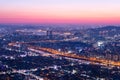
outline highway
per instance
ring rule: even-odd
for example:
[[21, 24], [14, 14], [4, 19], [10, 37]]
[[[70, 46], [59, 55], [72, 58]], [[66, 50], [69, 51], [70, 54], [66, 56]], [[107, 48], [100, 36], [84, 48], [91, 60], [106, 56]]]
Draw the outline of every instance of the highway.
[[100, 59], [93, 57], [86, 57], [78, 55], [74, 53], [68, 53], [60, 52], [56, 50], [49, 48], [44, 48], [36, 46], [37, 47], [33, 46], [28, 46], [31, 48], [37, 50], [48, 52], [52, 54], [59, 55], [60, 56], [72, 58], [86, 60], [92, 62], [94, 65], [94, 63], [98, 63], [102, 64], [106, 66], [112, 65], [113, 66], [119, 66], [120, 68], [120, 62], [117, 62], [109, 60], [102, 59], [98, 58]]
[[[18, 42], [16, 43], [10, 43], [7, 45], [12, 46], [13, 46], [17, 44], [27, 44], [28, 46], [28, 48], [39, 51], [42, 51], [47, 52], [52, 54], [61, 56], [71, 58], [84, 60], [89, 61], [93, 64], [97, 64], [95, 63], [99, 64], [97, 63], [107, 66], [116, 66], [120, 67], [120, 62], [118, 62], [110, 60], [103, 59], [94, 57], [87, 57], [78, 55], [74, 53], [68, 53], [60, 52], [56, 50], [51, 48], [47, 48], [36, 46], [29, 45], [26, 43], [31, 43], [29, 42], [25, 43], [27, 42], [23, 43], [25, 42], [20, 43], [22, 42]], [[54, 42], [53, 40], [52, 42]], [[43, 42], [44, 42], [44, 41], [43, 40]], [[50, 40], [50, 42], [51, 42], [51, 41]]]

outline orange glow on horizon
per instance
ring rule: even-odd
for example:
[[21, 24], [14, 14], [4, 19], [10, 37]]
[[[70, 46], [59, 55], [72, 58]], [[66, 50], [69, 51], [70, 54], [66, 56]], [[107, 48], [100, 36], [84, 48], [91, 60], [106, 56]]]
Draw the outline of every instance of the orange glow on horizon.
[[0, 3], [0, 23], [36, 23], [72, 23], [89, 24], [119, 24], [120, 22], [120, 0], [11, 0], [1, 0]]
[[[34, 23], [32, 24], [41, 23], [71, 23], [86, 24], [119, 24], [120, 20], [120, 14], [119, 16], [117, 12], [116, 15], [112, 14], [112, 12], [110, 13], [95, 12], [91, 13], [88, 14], [88, 12], [84, 13], [85, 12], [80, 12], [76, 13], [69, 11], [68, 12], [64, 13], [57, 12], [51, 13], [53, 12], [49, 13], [40, 11], [37, 12], [33, 11], [6, 11], [8, 12], [4, 11], [0, 11], [1, 12], [3, 13], [0, 13], [0, 23]], [[69, 12], [69, 15], [68, 13]]]

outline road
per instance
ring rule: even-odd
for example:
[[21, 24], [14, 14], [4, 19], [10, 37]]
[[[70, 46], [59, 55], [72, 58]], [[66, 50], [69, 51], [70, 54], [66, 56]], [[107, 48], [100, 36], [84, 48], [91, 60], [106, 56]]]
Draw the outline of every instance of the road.
[[[72, 58], [85, 60], [89, 61], [94, 64], [95, 62], [95, 64], [98, 63], [102, 64], [103, 65], [107, 66], [111, 65], [112, 66], [116, 66], [120, 67], [120, 62], [116, 62], [111, 60], [101, 59], [102, 58], [89, 57], [81, 56], [74, 53], [70, 54], [72, 53], [68, 53], [60, 52], [56, 50], [51, 48], [47, 48], [36, 46], [29, 45], [26, 43], [31, 43], [29, 42], [25, 43], [27, 42], [24, 42], [20, 43], [22, 42], [19, 42], [15, 43], [10, 43], [7, 45], [12, 46], [19, 44], [27, 44], [28, 46], [28, 48], [39, 51], [43, 51], [53, 54], [61, 56], [66, 57]], [[54, 41], [52, 41], [52, 42], [56, 42]], [[33, 42], [34, 42], [34, 41], [33, 40]], [[43, 42], [44, 42], [44, 41], [43, 40]], [[50, 42], [51, 42], [51, 41], [50, 41]]]
[[[36, 79], [37, 80], [44, 80], [44, 79], [31, 73], [28, 72], [35, 71], [36, 71], [36, 69], [24, 70], [19, 70], [13, 69], [12, 71], [2, 72], [0, 72], [0, 75], [5, 74], [10, 74], [15, 73], [22, 74], [26, 76], [29, 76]], [[29, 73], [29, 74], [28, 75], [28, 73]]]
[[110, 65], [115, 66], [119, 66], [120, 68], [120, 62], [117, 62], [109, 60], [102, 59], [98, 58], [100, 59], [93, 57], [86, 57], [82, 56], [72, 53], [73, 54], [69, 53], [60, 52], [54, 49], [48, 48], [44, 48], [36, 46], [37, 47], [33, 46], [28, 46], [31, 48], [36, 50], [40, 50], [41, 52], [41, 50], [46, 52], [50, 52], [49, 53], [61, 56], [66, 57], [78, 59], [86, 60], [92, 62], [94, 63], [92, 64], [97, 63], [99, 63], [107, 66]]

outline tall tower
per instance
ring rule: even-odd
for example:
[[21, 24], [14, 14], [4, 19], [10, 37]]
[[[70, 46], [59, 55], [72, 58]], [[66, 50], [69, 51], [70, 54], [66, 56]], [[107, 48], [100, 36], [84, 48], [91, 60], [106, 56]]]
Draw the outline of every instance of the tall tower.
[[48, 39], [52, 39], [53, 36], [52, 31], [53, 30], [48, 30], [47, 33], [47, 37]]

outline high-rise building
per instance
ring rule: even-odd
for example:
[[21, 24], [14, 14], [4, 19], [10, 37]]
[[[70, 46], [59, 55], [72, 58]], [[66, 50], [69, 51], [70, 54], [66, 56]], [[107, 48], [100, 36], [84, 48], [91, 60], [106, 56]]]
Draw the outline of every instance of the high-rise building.
[[47, 37], [48, 39], [52, 39], [53, 35], [52, 31], [51, 30], [49, 31], [48, 29], [47, 33]]

